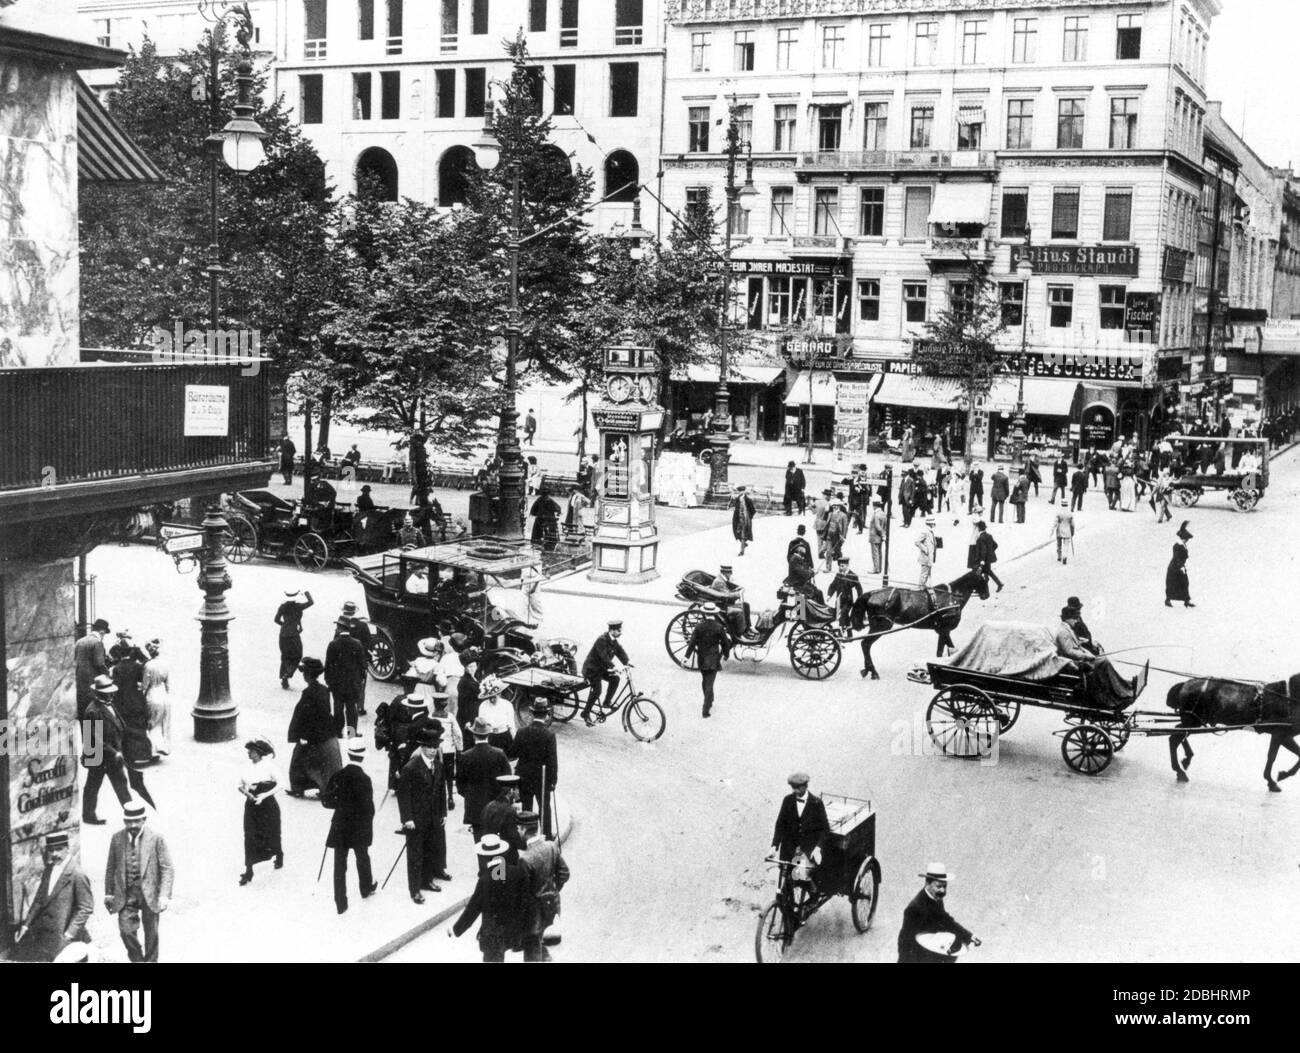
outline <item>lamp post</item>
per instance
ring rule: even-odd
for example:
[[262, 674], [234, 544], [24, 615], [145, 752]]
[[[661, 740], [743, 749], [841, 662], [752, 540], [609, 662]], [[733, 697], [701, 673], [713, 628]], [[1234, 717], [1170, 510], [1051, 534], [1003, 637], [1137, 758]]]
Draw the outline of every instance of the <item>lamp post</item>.
[[724, 496], [728, 490], [728, 468], [731, 420], [730, 395], [727, 383], [729, 364], [729, 339], [732, 274], [733, 224], [737, 211], [750, 212], [758, 195], [753, 183], [752, 150], [747, 150], [745, 180], [743, 185], [736, 185], [737, 165], [742, 146], [734, 100], [729, 109], [726, 145], [726, 200], [727, 204], [723, 261], [723, 281], [719, 339], [720, 357], [719, 383], [716, 392], [711, 436], [710, 493]]
[[1022, 253], [1016, 269], [1018, 275], [1024, 283], [1022, 309], [1022, 332], [1021, 351], [1018, 367], [1018, 391], [1012, 430], [1013, 450], [1013, 464], [1019, 465], [1023, 463], [1025, 439], [1026, 414], [1024, 388], [1027, 348], [1029, 293], [1029, 280], [1033, 272], [1032, 262], [1029, 255], [1031, 247], [1031, 229], [1027, 223], [1025, 229]]
[[201, 569], [196, 582], [204, 594], [204, 604], [197, 618], [201, 625], [200, 685], [198, 697], [192, 712], [195, 740], [199, 742], [224, 742], [236, 737], [238, 708], [231, 698], [229, 678], [228, 623], [234, 618], [224, 598], [231, 584], [222, 544], [228, 525], [219, 508], [213, 504], [201, 524], [204, 532]]

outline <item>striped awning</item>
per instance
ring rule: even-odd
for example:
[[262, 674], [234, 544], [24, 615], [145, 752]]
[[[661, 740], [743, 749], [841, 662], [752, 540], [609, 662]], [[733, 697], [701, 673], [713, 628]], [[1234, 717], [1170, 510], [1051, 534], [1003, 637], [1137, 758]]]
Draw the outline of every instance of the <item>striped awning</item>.
[[78, 117], [78, 174], [82, 181], [104, 183], [160, 183], [165, 181], [161, 172], [150, 158], [128, 136], [100, 102], [93, 91], [78, 77], [76, 81]]

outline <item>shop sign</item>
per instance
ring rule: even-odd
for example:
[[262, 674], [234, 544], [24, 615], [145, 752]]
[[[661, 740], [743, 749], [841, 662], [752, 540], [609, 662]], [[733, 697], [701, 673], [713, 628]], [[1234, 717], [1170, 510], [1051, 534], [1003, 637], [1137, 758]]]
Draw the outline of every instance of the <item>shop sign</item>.
[[1227, 356], [1221, 354], [1215, 356], [1213, 360], [1213, 372], [1220, 374], [1226, 373], [1228, 368], [1228, 363]]
[[640, 411], [616, 409], [601, 409], [597, 408], [592, 411], [593, 420], [599, 429], [608, 431], [635, 432], [639, 430], [641, 416]]
[[1158, 327], [1160, 304], [1159, 293], [1128, 292], [1126, 296], [1125, 307], [1125, 330], [1130, 331], [1145, 331], [1154, 335]]
[[[850, 271], [850, 260], [843, 258], [811, 258], [803, 259], [747, 260], [734, 258], [731, 263], [731, 274], [737, 276], [774, 276], [779, 277], [848, 278]], [[711, 258], [709, 265], [712, 270], [722, 271], [723, 261]]]
[[1257, 397], [1259, 393], [1259, 378], [1255, 377], [1232, 377], [1232, 394], [1239, 395]]
[[1136, 245], [1108, 246], [1097, 244], [1064, 247], [1040, 245], [1011, 247], [1010, 269], [1014, 272], [1019, 261], [1027, 256], [1035, 274], [1050, 274], [1138, 276], [1139, 251]]
[[1162, 268], [1162, 279], [1181, 282], [1192, 282], [1194, 275], [1194, 261], [1195, 257], [1193, 252], [1171, 246], [1165, 246], [1163, 251]]
[[1084, 410], [1082, 425], [1082, 441], [1086, 446], [1101, 448], [1110, 446], [1114, 440], [1115, 419], [1114, 414], [1108, 407], [1094, 405]]
[[848, 356], [852, 346], [852, 338], [846, 335], [824, 336], [810, 336], [799, 334], [783, 334], [780, 340], [779, 349], [782, 356], [793, 365], [806, 364], [811, 360], [816, 364], [835, 363]]
[[1030, 352], [1024, 356], [1010, 355], [1000, 360], [1001, 372], [1006, 375], [1017, 376], [1023, 372], [1025, 376], [1088, 380], [1142, 381], [1144, 360], [1142, 354], [1096, 352], [1075, 354]]

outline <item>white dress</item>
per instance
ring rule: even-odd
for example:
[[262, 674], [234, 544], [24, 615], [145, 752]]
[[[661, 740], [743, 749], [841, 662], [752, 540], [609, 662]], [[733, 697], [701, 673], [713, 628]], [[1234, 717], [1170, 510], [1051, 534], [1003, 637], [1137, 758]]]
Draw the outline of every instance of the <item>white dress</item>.
[[148, 735], [154, 753], [166, 755], [170, 753], [170, 728], [171, 706], [169, 686], [169, 667], [161, 657], [154, 657], [144, 664], [142, 686], [148, 710]]
[[1122, 511], [1134, 511], [1136, 503], [1136, 486], [1134, 476], [1127, 474], [1121, 478], [1120, 491], [1120, 506]]

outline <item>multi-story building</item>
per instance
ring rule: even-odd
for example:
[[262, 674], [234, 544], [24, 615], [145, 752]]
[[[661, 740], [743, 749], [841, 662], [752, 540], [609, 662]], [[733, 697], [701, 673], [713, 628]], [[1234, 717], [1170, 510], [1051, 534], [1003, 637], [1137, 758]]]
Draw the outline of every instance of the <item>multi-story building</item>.
[[1276, 319], [1300, 319], [1300, 179], [1289, 169], [1275, 169], [1282, 201], [1282, 212], [1275, 269], [1271, 316]]
[[[1190, 346], [1209, 27], [1219, 1], [913, 0], [677, 0], [669, 3], [663, 154], [666, 202], [683, 210], [708, 187], [713, 203], [724, 201], [722, 144], [731, 112], [752, 155], [760, 203], [732, 220], [743, 325], [767, 332], [773, 348], [792, 324], [816, 323], [849, 353], [833, 367], [839, 386], [872, 379], [871, 435], [942, 431], [977, 458], [1003, 451], [1018, 390], [1012, 367], [1023, 366], [1030, 432], [1048, 453], [1067, 443], [1108, 444], [1117, 433], [1143, 433], [1165, 413], [1160, 383], [1177, 384]], [[971, 261], [984, 266], [999, 290], [1008, 353], [1008, 374], [981, 407], [961, 407], [957, 382], [912, 374], [911, 345], [969, 281]], [[742, 389], [733, 424], [752, 433], [773, 435], [770, 417], [781, 405], [805, 427], [811, 403], [815, 438], [830, 437], [836, 391], [798, 371], [797, 363], [783, 372], [784, 387]], [[710, 386], [697, 383], [686, 399], [707, 404]]]

